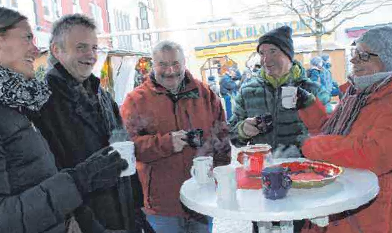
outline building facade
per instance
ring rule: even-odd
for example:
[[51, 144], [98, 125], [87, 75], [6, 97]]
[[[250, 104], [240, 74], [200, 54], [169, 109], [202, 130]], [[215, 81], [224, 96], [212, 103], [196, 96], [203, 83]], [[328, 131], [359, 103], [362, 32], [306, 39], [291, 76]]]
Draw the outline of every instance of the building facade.
[[117, 0], [108, 0], [108, 5], [110, 29], [110, 35], [106, 35], [112, 42], [112, 48], [116, 50], [135, 51], [147, 53], [151, 52], [151, 47], [158, 39], [158, 35], [149, 33], [138, 33], [139, 30], [147, 31], [155, 28], [155, 16], [156, 6], [154, 5], [154, 1], [148, 0], [129, 1]]

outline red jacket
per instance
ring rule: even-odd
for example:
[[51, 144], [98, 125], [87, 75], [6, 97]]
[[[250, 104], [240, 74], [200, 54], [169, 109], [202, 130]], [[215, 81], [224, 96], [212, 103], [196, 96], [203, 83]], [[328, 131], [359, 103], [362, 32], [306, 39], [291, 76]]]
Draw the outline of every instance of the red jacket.
[[186, 146], [182, 152], [174, 153], [171, 138], [171, 131], [188, 130], [192, 128], [201, 128], [204, 132], [204, 147], [200, 153], [204, 155], [208, 154], [216, 156], [217, 152], [210, 151], [226, 144], [225, 156], [221, 157], [223, 163], [230, 163], [230, 158], [227, 152], [230, 148], [228, 137], [226, 143], [222, 142], [223, 133], [212, 133], [213, 124], [226, 125], [223, 110], [219, 98], [206, 86], [199, 81], [194, 79], [187, 70], [185, 90], [179, 93], [177, 101], [173, 101], [162, 86], [155, 84], [150, 78], [128, 95], [121, 109], [123, 120], [132, 139], [135, 143], [136, 149], [137, 168], [144, 192], [144, 202], [147, 213], [168, 216], [178, 216], [187, 217], [188, 215], [182, 208], [179, 197], [180, 188], [184, 181], [190, 178], [190, 169], [192, 165], [192, 160], [198, 151], [193, 148]]
[[[363, 233], [392, 233], [392, 138], [392, 81], [389, 84], [378, 91], [370, 95], [365, 106], [361, 110], [348, 135], [344, 136], [338, 135], [321, 135], [312, 137], [305, 141], [302, 151], [307, 158], [318, 160], [323, 160], [340, 166], [353, 168], [368, 169], [375, 173], [379, 179], [380, 193], [372, 204], [351, 217], [355, 217]], [[327, 118], [322, 104], [317, 102], [311, 106], [300, 111], [300, 115], [304, 122], [312, 133], [320, 132], [320, 128]], [[359, 232], [357, 228], [350, 225], [348, 218], [339, 221], [337, 226], [330, 223], [327, 232], [346, 233], [355, 232]], [[343, 99], [341, 104], [345, 104], [345, 99]]]

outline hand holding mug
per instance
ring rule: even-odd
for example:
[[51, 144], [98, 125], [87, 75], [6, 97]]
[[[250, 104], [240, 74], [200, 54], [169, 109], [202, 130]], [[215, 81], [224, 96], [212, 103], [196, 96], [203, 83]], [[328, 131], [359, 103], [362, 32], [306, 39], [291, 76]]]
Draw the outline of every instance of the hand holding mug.
[[305, 108], [309, 106], [314, 103], [316, 98], [315, 97], [313, 94], [304, 89], [300, 87], [298, 87], [297, 95], [296, 108], [299, 109]]
[[256, 126], [262, 134], [263, 133], [268, 133], [272, 131], [273, 127], [273, 119], [271, 114], [269, 113], [268, 113], [255, 117], [257, 125]]
[[172, 138], [173, 148], [174, 152], [180, 152], [183, 150], [184, 146], [188, 145], [187, 140], [186, 142], [187, 136], [187, 132], [184, 130], [179, 130], [181, 131], [176, 131], [171, 133]]
[[242, 129], [245, 135], [249, 137], [253, 137], [259, 134], [260, 132], [260, 131], [257, 127], [257, 121], [255, 117], [251, 118], [248, 118], [244, 120], [243, 129]]

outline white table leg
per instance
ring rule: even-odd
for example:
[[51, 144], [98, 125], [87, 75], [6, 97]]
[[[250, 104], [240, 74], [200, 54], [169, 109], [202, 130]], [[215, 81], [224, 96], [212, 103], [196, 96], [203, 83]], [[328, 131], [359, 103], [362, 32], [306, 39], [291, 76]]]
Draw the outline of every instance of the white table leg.
[[272, 228], [272, 223], [270, 222], [265, 222], [259, 221], [261, 222], [257, 222], [259, 233], [270, 233]]
[[294, 231], [293, 221], [280, 221], [280, 232], [283, 233], [293, 233]]
[[292, 233], [294, 232], [293, 221], [280, 221], [280, 226], [273, 226], [271, 222], [260, 222], [256, 223], [258, 224], [259, 233]]

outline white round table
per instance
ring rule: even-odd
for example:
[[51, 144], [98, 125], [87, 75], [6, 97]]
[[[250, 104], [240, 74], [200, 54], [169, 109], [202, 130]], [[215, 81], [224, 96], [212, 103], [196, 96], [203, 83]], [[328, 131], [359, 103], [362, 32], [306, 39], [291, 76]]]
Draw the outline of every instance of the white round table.
[[[237, 189], [237, 195], [238, 207], [227, 209], [220, 208], [215, 201], [217, 200], [214, 183], [204, 185], [200, 185], [193, 179], [186, 180], [180, 189], [180, 200], [190, 209], [208, 216], [229, 219], [233, 219], [255, 221], [259, 222], [259, 228], [260, 232], [268, 232], [272, 221], [280, 221], [284, 229], [282, 232], [292, 232], [292, 221], [304, 219], [317, 219], [322, 220], [326, 216], [348, 210], [355, 209], [371, 201], [379, 193], [378, 179], [376, 175], [370, 171], [354, 169], [344, 168], [343, 173], [332, 183], [320, 188], [304, 189], [297, 189], [291, 188], [285, 198], [277, 200], [271, 200], [264, 198], [262, 190], [251, 190]], [[278, 160], [273, 163], [279, 163], [289, 161], [287, 160]]]

